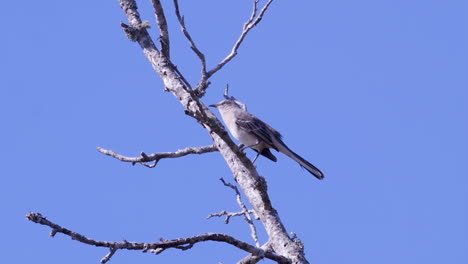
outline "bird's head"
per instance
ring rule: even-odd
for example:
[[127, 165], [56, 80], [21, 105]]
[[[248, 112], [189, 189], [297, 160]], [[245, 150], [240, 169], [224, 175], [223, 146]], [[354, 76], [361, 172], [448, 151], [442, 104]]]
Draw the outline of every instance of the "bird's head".
[[234, 99], [225, 99], [216, 104], [212, 104], [208, 106], [213, 107], [214, 107], [218, 109], [218, 110], [222, 110], [230, 108], [240, 108], [246, 110], [246, 105]]

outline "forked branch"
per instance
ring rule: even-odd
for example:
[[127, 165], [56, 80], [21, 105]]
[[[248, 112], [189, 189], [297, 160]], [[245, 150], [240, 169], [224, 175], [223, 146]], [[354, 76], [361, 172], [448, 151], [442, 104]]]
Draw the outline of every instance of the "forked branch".
[[239, 206], [241, 207], [243, 215], [245, 220], [248, 224], [251, 230], [251, 235], [256, 244], [257, 247], [260, 247], [260, 243], [258, 237], [256, 228], [251, 217], [250, 212], [247, 208], [247, 207], [244, 203], [241, 198], [241, 194], [236, 186], [230, 183], [227, 183], [223, 178], [219, 178], [225, 186], [230, 188], [234, 190], [236, 194], [236, 199]]
[[52, 230], [50, 236], [54, 236], [58, 233], [62, 233], [79, 242], [90, 245], [101, 247], [109, 248], [110, 252], [101, 260], [101, 264], [107, 262], [114, 254], [118, 249], [137, 250], [144, 252], [151, 250], [156, 253], [160, 253], [164, 250], [170, 248], [185, 250], [189, 249], [196, 243], [207, 241], [215, 241], [227, 243], [256, 256], [264, 257], [275, 261], [279, 263], [290, 263], [288, 259], [277, 254], [249, 244], [226, 234], [214, 233], [208, 233], [185, 238], [181, 238], [170, 240], [165, 240], [163, 239], [159, 242], [146, 243], [140, 242], [132, 242], [126, 241], [118, 242], [100, 241], [89, 238], [79, 233], [72, 231], [52, 222], [44, 217], [39, 213], [35, 213], [31, 212], [26, 216], [28, 220], [42, 225], [49, 226]]
[[196, 45], [186, 27], [184, 18], [180, 13], [179, 5], [178, 0], [174, 0], [175, 12], [177, 18], [181, 27], [182, 32], [189, 42], [191, 48], [200, 60], [201, 64], [201, 79], [198, 84], [195, 90], [195, 92], [206, 89], [207, 88], [209, 84], [207, 81], [208, 77], [207, 78], [206, 61], [205, 56]]
[[248, 33], [254, 27], [262, 20], [263, 16], [272, 2], [274, 0], [268, 0], [268, 1], [261, 10], [257, 17], [255, 18], [257, 11], [258, 7], [257, 7], [259, 0], [254, 0], [252, 13], [248, 21], [244, 24], [242, 33], [234, 45], [230, 53], [214, 68], [207, 73], [208, 78], [212, 77], [211, 76], [222, 68], [231, 60], [237, 55], [237, 51], [240, 46]]
[[178, 0], [174, 0], [175, 12], [184, 35], [190, 43], [190, 46], [200, 60], [202, 67], [201, 73], [202, 77], [194, 91], [198, 97], [202, 97], [209, 85], [208, 79], [214, 75], [218, 71], [222, 68], [237, 55], [237, 51], [245, 38], [249, 31], [254, 27], [262, 20], [263, 16], [272, 2], [274, 0], [269, 0], [263, 7], [257, 17], [259, 0], [253, 0], [253, 6], [251, 15], [247, 21], [244, 24], [242, 32], [240, 36], [234, 45], [230, 53], [215, 67], [211, 70], [207, 72], [206, 61], [205, 56], [196, 45], [193, 39], [187, 29], [185, 24], [184, 17], [180, 13], [179, 5]]

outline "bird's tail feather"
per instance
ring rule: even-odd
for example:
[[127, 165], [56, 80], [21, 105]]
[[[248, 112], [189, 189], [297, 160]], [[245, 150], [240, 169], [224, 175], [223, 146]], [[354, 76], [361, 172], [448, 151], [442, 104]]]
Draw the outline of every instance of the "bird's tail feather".
[[313, 175], [317, 178], [321, 180], [324, 178], [324, 174], [316, 167], [312, 164], [291, 150], [283, 143], [283, 146], [279, 148], [279, 151], [288, 156], [294, 160], [299, 163], [300, 166], [304, 168]]

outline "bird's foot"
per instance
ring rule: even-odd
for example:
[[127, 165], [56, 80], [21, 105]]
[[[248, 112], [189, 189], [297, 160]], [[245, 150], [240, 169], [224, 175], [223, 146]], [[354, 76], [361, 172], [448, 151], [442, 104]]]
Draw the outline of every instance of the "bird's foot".
[[248, 146], [245, 146], [245, 145], [241, 143], [241, 144], [238, 145], [239, 150], [245, 153], [244, 149], [245, 150]]

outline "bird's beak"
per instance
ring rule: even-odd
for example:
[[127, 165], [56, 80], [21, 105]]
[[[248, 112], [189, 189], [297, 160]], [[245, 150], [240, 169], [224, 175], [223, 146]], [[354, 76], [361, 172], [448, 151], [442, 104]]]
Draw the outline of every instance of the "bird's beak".
[[211, 107], [215, 107], [216, 109], [217, 105], [218, 104], [212, 104], [208, 106]]

